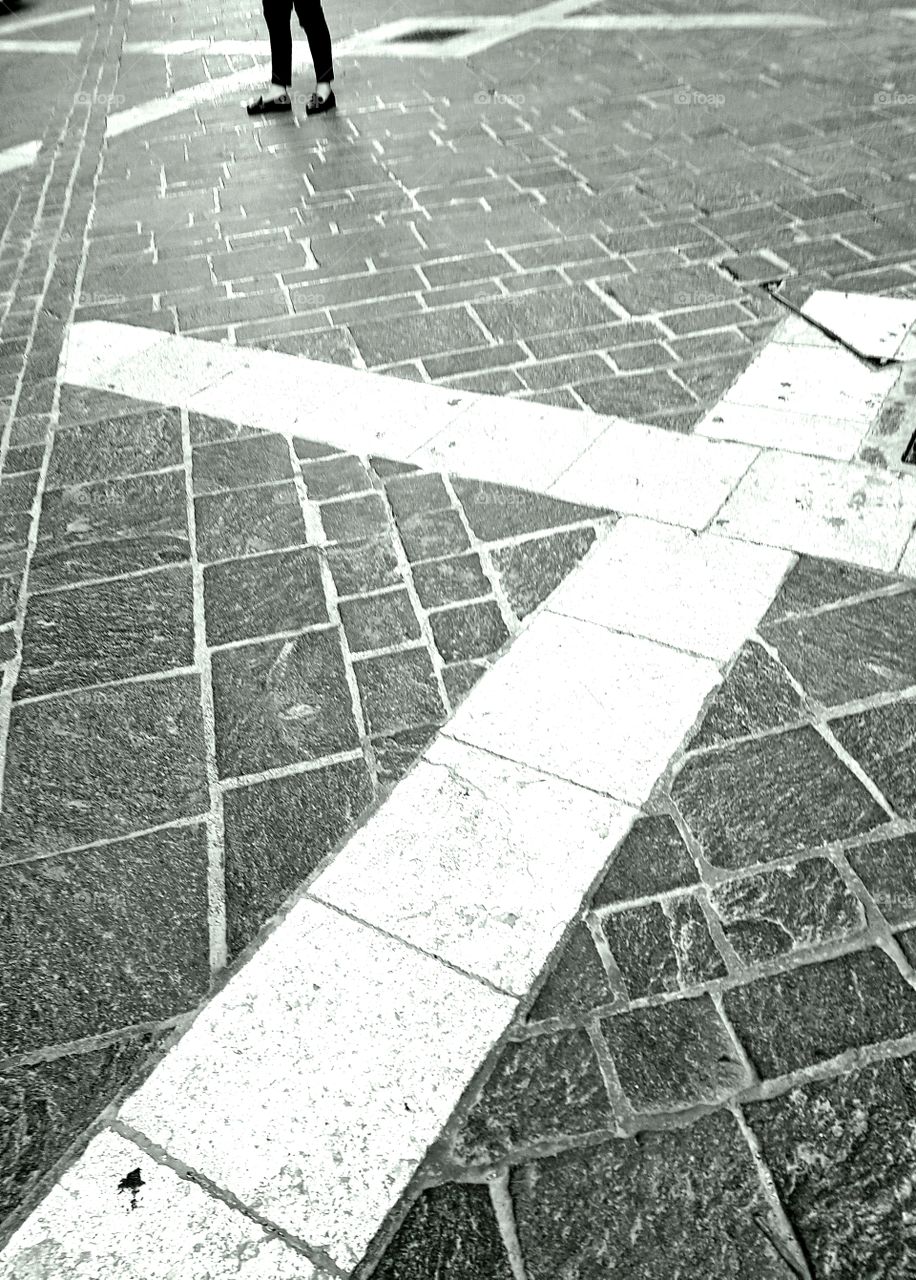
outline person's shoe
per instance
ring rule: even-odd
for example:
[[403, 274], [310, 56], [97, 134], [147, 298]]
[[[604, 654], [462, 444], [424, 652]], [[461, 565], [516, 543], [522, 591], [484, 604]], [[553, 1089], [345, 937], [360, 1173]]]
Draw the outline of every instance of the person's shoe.
[[292, 112], [292, 104], [288, 95], [283, 94], [273, 98], [264, 99], [261, 95], [254, 101], [248, 104], [246, 110], [249, 115], [258, 115], [272, 113]]
[[306, 105], [306, 114], [309, 116], [323, 113], [336, 107], [336, 100], [333, 89], [324, 100], [317, 93], [313, 93], [309, 98]]

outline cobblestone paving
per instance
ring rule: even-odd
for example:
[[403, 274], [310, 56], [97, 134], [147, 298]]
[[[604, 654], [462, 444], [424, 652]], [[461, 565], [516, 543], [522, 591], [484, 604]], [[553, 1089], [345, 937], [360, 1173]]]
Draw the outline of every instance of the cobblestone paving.
[[530, 1280], [616, 1276], [813, 1277], [820, 1279], [911, 1275], [916, 1261], [907, 1221], [912, 1206], [916, 929], [916, 785], [913, 778], [916, 582], [802, 557], [754, 636], [745, 644], [693, 736], [594, 889], [503, 1048], [479, 1078], [417, 1183], [420, 1192], [379, 1261], [362, 1272], [379, 1278], [513, 1276], [509, 1257], [522, 1258]]

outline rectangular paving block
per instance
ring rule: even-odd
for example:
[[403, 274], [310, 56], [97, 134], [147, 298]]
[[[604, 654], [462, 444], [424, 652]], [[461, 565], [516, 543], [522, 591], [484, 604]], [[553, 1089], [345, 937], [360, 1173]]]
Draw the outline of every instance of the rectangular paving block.
[[200, 496], [194, 500], [198, 557], [204, 562], [228, 559], [305, 545], [308, 540], [300, 500], [293, 481]]
[[298, 631], [310, 626], [328, 623], [329, 619], [317, 551], [313, 548], [302, 548], [291, 551], [227, 561], [205, 567], [203, 577], [207, 643], [214, 645], [290, 631]]
[[876, 416], [882, 402], [897, 380], [898, 370], [893, 368], [871, 369], [843, 348], [822, 349], [817, 347], [798, 348], [777, 343], [767, 346], [728, 391], [724, 399], [728, 404], [777, 409], [785, 412], [867, 422]]
[[284, 436], [263, 434], [233, 441], [194, 446], [193, 450], [192, 471], [194, 495], [220, 491], [247, 488], [258, 484], [286, 480], [292, 477], [292, 464], [288, 443]]
[[76, 426], [57, 434], [45, 486], [50, 490], [97, 480], [105, 480], [159, 470], [182, 464], [180, 421], [177, 410], [163, 408], [100, 421], [84, 426]]

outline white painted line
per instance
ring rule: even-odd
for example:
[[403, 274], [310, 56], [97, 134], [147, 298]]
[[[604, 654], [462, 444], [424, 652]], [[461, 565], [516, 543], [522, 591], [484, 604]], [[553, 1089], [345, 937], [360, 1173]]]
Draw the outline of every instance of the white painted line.
[[803, 313], [824, 325], [861, 354], [878, 359], [892, 359], [898, 355], [901, 346], [908, 333], [916, 324], [916, 300], [886, 298], [876, 295], [820, 290], [812, 294], [802, 307]]
[[0, 151], [0, 174], [12, 171], [18, 168], [25, 167], [33, 163], [40, 150], [42, 140], [35, 140], [15, 145]]

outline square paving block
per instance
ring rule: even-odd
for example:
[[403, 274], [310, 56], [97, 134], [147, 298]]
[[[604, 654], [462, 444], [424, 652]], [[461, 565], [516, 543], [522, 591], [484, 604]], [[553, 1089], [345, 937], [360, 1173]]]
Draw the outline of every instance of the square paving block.
[[875, 901], [880, 911], [891, 924], [905, 923], [916, 917], [916, 833], [893, 839], [863, 842], [856, 849], [847, 851], [847, 859]]
[[309, 632], [290, 640], [271, 640], [215, 652], [212, 659], [214, 706], [218, 770], [221, 777], [245, 775], [318, 758], [357, 747], [358, 737], [349, 688], [347, 684], [338, 632], [333, 629]]
[[7, 749], [3, 815], [0, 819], [0, 861], [26, 853], [47, 853], [124, 835], [182, 817], [203, 814], [209, 810], [199, 676], [181, 675], [168, 678], [81, 691], [13, 708]]
[[412, 562], [441, 558], [461, 553], [470, 546], [468, 535], [457, 511], [451, 508], [419, 513], [398, 519], [398, 528], [408, 559]]
[[452, 501], [441, 476], [434, 474], [397, 476], [387, 480], [385, 487], [386, 495], [396, 518], [401, 519], [424, 512], [447, 509], [452, 506]]
[[342, 596], [361, 595], [401, 584], [402, 574], [391, 530], [359, 543], [327, 547], [325, 552], [338, 595]]
[[139, 474], [183, 464], [179, 410], [164, 408], [101, 421], [60, 432], [56, 437], [48, 473], [46, 489], [50, 490], [86, 482]]
[[198, 555], [202, 561], [215, 561], [305, 545], [308, 539], [299, 497], [293, 482], [203, 496], [195, 500]]
[[384, 501], [379, 494], [374, 493], [356, 497], [323, 503], [320, 508], [321, 520], [327, 539], [332, 542], [351, 543], [380, 537], [388, 530], [390, 519]]
[[288, 440], [282, 436], [262, 433], [258, 435], [237, 440], [196, 446], [193, 450], [193, 483], [195, 495], [220, 491], [247, 488], [258, 484], [291, 479], [293, 469]]
[[492, 589], [489, 580], [483, 571], [479, 556], [475, 553], [469, 552], [465, 554], [412, 565], [412, 575], [421, 605], [430, 608], [489, 595]]
[[427, 650], [420, 648], [392, 654], [354, 661], [354, 670], [369, 730], [373, 734], [383, 733], [425, 725], [440, 724], [445, 720], [446, 714]]
[[362, 462], [354, 456], [341, 456], [332, 458], [302, 463], [301, 471], [309, 499], [317, 502], [352, 494], [357, 494], [373, 489], [372, 480]]
[[831, 721], [830, 727], [841, 743], [876, 784], [889, 803], [901, 817], [916, 818], [916, 770], [914, 766], [916, 747], [916, 699], [908, 698], [888, 705]]
[[339, 607], [341, 619], [351, 652], [355, 653], [395, 646], [420, 639], [420, 626], [406, 588], [342, 602]]
[[431, 612], [429, 619], [436, 646], [444, 661], [449, 663], [492, 655], [510, 639], [497, 603], [493, 600], [485, 600]]
[[317, 550], [308, 548], [276, 554], [228, 561], [204, 569], [204, 592], [207, 640], [212, 645], [290, 631], [329, 622]]

